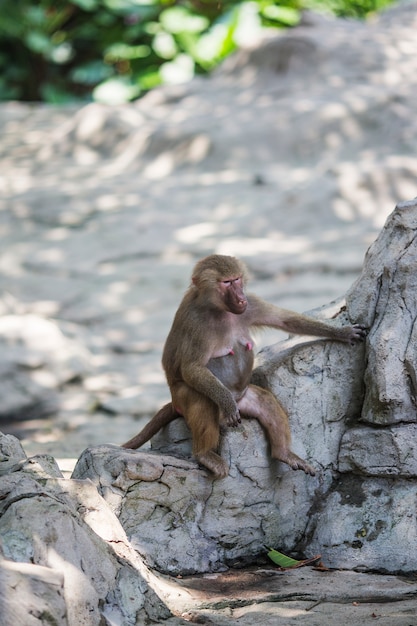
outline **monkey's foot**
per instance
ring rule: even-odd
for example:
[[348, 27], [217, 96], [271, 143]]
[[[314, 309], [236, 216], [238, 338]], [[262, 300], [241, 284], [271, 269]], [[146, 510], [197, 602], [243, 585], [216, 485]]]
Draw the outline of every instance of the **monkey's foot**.
[[197, 461], [211, 471], [216, 479], [226, 478], [229, 472], [229, 468], [226, 462], [216, 453], [210, 450], [209, 452], [202, 454], [196, 456]]
[[274, 457], [290, 466], [294, 470], [303, 470], [307, 474], [313, 476], [317, 473], [314, 468], [304, 460], [299, 457], [293, 452], [290, 451], [285, 453], [281, 453], [278, 455], [274, 455]]

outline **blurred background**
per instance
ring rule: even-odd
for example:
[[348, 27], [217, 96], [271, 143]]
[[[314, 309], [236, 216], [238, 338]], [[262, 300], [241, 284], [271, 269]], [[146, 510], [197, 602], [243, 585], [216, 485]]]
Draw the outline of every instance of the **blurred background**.
[[[5, 0], [0, 4], [0, 388], [0, 430], [20, 437], [27, 454], [53, 454], [67, 470], [87, 446], [111, 442], [119, 444], [132, 436], [169, 397], [160, 363], [163, 344], [196, 260], [213, 252], [238, 255], [249, 265], [252, 291], [281, 306], [304, 312], [342, 297], [361, 272], [364, 255], [397, 203], [417, 196], [417, 123], [415, 94], [417, 85], [417, 2], [388, 3], [384, 0], [230, 1], [77, 0], [72, 2]], [[258, 348], [284, 338], [277, 332], [267, 332], [257, 339]]]
[[134, 100], [157, 85], [183, 82], [211, 71], [239, 47], [257, 39], [262, 30], [294, 27], [301, 21], [303, 12], [308, 9], [347, 18], [365, 19], [390, 4], [391, 0], [266, 0], [241, 1], [237, 0], [101, 0], [39, 0], [2, 0], [0, 7], [0, 100], [42, 101], [53, 104], [93, 101], [115, 104]]

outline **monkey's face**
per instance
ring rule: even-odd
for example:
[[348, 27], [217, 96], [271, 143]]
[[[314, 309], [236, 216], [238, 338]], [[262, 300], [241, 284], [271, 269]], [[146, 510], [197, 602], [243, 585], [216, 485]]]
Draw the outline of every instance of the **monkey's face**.
[[247, 309], [247, 300], [243, 288], [243, 280], [241, 276], [238, 277], [230, 278], [220, 281], [219, 285], [222, 295], [223, 301], [228, 311], [234, 314], [240, 315]]

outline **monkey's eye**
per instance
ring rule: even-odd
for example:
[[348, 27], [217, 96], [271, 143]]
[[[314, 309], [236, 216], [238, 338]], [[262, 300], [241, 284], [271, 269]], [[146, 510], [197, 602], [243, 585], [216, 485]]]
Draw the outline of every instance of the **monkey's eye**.
[[241, 282], [241, 278], [239, 275], [238, 277], [224, 280], [222, 280], [219, 282], [227, 287], [229, 287], [236, 283], [236, 284], [240, 284]]

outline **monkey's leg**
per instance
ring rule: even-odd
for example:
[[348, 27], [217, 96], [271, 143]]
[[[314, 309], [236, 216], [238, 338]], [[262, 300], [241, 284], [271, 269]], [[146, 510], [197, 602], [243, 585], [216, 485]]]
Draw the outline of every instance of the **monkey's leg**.
[[256, 418], [266, 431], [268, 435], [271, 447], [271, 456], [289, 465], [293, 470], [302, 469], [306, 474], [315, 475], [315, 469], [304, 460], [297, 456], [291, 449], [291, 437], [288, 416], [281, 405], [272, 393], [254, 385], [249, 385], [248, 389], [238, 403], [238, 407], [241, 413], [249, 417]]
[[122, 445], [123, 448], [135, 449], [140, 447], [151, 438], [162, 428], [181, 415], [174, 408], [171, 402], [162, 407], [137, 435]]
[[219, 419], [219, 410], [216, 404], [209, 399], [183, 383], [175, 386], [172, 390], [173, 403], [178, 409], [184, 417], [192, 435], [193, 449], [193, 454], [197, 461], [208, 469], [214, 474], [215, 478], [223, 478], [227, 476], [229, 472], [229, 468], [227, 464], [216, 451], [218, 449], [220, 436]]

